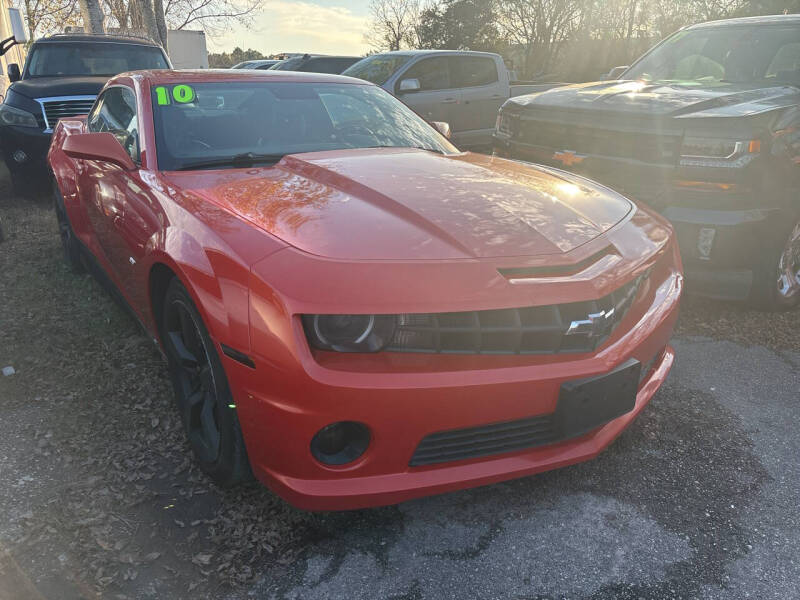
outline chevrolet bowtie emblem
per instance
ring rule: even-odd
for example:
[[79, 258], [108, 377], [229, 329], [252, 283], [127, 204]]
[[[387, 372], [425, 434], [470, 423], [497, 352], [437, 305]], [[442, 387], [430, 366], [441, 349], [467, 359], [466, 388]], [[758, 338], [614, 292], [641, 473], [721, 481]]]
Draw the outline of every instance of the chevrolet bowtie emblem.
[[573, 151], [569, 150], [565, 150], [563, 151], [555, 152], [552, 157], [552, 159], [560, 162], [568, 167], [584, 162], [585, 156], [577, 154]]
[[603, 337], [609, 333], [614, 323], [615, 308], [609, 310], [596, 313], [590, 313], [586, 319], [572, 321], [565, 335], [582, 335], [591, 338]]

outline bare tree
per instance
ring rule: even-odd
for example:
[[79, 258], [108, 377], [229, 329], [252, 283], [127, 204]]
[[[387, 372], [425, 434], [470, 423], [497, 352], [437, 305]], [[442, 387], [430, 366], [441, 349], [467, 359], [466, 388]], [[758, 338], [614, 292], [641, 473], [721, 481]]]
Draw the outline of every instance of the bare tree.
[[551, 67], [563, 44], [570, 39], [578, 28], [584, 4], [581, 0], [498, 0], [497, 11], [500, 18], [500, 27], [510, 44], [518, 46], [523, 49], [523, 73], [528, 76], [536, 72], [547, 72]]
[[266, 0], [104, 0], [105, 11], [111, 23], [122, 31], [133, 31], [147, 35], [166, 47], [167, 30], [192, 28], [202, 29], [209, 35], [219, 35], [227, 32], [234, 23], [248, 25]]
[[67, 25], [80, 25], [80, 12], [77, 5], [77, 0], [18, 0], [15, 6], [23, 11], [30, 36], [34, 38], [61, 30]]
[[219, 35], [229, 30], [231, 25], [235, 23], [247, 25], [251, 23], [253, 16], [264, 6], [264, 0], [166, 0], [164, 4], [165, 20], [170, 29], [183, 29], [189, 27], [200, 27], [210, 35]]
[[84, 28], [88, 33], [104, 33], [104, 15], [98, 0], [78, 0]]
[[377, 50], [399, 50], [403, 47], [415, 45], [415, 32], [419, 17], [421, 6], [420, 0], [371, 0], [369, 7], [371, 18], [371, 29], [364, 39]]

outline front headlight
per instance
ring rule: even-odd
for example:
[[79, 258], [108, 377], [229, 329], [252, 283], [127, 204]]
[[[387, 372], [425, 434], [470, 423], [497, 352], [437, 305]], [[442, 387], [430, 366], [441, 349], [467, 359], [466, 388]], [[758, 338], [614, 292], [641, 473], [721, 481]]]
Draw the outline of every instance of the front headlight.
[[303, 315], [302, 319], [305, 332], [310, 344], [316, 348], [341, 352], [378, 352], [388, 345], [394, 337], [396, 321], [396, 317], [392, 315]]
[[4, 103], [5, 104], [0, 104], [0, 123], [7, 125], [39, 128], [39, 125], [34, 115], [28, 111], [10, 106]]
[[686, 136], [682, 142], [680, 166], [713, 167], [740, 167], [750, 162], [761, 150], [761, 140], [744, 140], [695, 137]]

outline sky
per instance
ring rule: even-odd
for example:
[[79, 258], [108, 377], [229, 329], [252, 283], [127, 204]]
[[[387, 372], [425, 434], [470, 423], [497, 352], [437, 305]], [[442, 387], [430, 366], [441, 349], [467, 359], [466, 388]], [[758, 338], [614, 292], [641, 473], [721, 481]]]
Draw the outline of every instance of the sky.
[[283, 52], [302, 52], [326, 54], [361, 55], [368, 51], [369, 47], [363, 40], [369, 22], [368, 13], [369, 0], [265, 0], [263, 9], [254, 19], [254, 23], [249, 27], [236, 26], [229, 34], [207, 39], [209, 52], [229, 51], [238, 46], [245, 50], [249, 48], [268, 54]]

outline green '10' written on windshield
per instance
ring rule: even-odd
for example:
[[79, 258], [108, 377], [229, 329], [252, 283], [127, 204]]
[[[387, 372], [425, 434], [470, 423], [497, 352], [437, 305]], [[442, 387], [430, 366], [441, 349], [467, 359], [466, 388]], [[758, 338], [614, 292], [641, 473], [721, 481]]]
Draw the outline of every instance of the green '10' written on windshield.
[[190, 86], [185, 84], [180, 84], [173, 86], [159, 86], [155, 87], [156, 101], [158, 105], [168, 105], [174, 102], [181, 104], [191, 103], [195, 100], [196, 96], [194, 89]]

